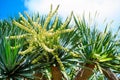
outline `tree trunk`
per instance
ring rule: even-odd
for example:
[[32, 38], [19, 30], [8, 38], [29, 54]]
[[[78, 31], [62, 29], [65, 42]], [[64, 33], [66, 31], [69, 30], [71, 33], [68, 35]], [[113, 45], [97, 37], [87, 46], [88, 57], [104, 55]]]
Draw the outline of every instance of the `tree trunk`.
[[119, 80], [113, 72], [109, 69], [103, 69], [102, 67], [102, 70], [105, 76], [110, 80]]
[[22, 79], [25, 80], [29, 80], [26, 78]]
[[93, 64], [85, 64], [84, 66], [87, 68], [83, 68], [79, 71], [74, 80], [88, 80], [91, 75], [93, 74], [93, 70], [95, 67], [95, 65]]
[[9, 76], [8, 78], [7, 76], [6, 80], [10, 80]]
[[34, 80], [48, 80], [41, 74], [43, 73], [36, 73], [34, 74], [35, 78]]
[[53, 80], [62, 80], [62, 73], [58, 67], [56, 66], [51, 66], [52, 79]]

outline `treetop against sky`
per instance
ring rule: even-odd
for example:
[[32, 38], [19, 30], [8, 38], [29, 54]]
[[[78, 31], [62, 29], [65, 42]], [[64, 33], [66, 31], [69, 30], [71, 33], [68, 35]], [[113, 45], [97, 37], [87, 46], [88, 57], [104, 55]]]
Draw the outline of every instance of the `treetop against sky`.
[[38, 12], [42, 15], [43, 14], [47, 14], [49, 11], [51, 3], [52, 4], [54, 9], [57, 5], [60, 5], [58, 12], [58, 14], [64, 18], [65, 18], [71, 13], [69, 12], [73, 11], [75, 15], [76, 14], [82, 16], [85, 12], [85, 16], [88, 16], [90, 14], [94, 18], [96, 11], [98, 15], [99, 13], [97, 20], [100, 25], [104, 20], [105, 19], [106, 19], [108, 23], [109, 22], [113, 20], [114, 22], [114, 26], [118, 27], [120, 22], [120, 14], [119, 16], [120, 12], [119, 9], [120, 7], [119, 2], [120, 4], [120, 0], [70, 0], [72, 1], [68, 0], [1, 0], [0, 5], [0, 19], [7, 19], [9, 17], [17, 16], [18, 14], [18, 12], [22, 12], [27, 11], [29, 13], [34, 13]]

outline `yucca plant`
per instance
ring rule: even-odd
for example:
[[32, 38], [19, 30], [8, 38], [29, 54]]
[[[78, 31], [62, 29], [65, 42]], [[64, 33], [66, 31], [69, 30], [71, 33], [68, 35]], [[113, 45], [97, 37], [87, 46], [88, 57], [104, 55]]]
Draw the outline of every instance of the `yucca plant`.
[[[0, 77], [2, 80], [6, 79], [4, 80], [12, 80], [10, 79], [14, 80], [19, 79], [17, 80], [21, 79], [19, 80], [24, 79], [34, 79], [33, 73], [34, 71], [34, 69], [39, 68], [39, 69], [43, 67], [40, 66], [40, 64], [36, 64], [36, 65], [31, 64], [33, 57], [33, 55], [29, 56], [21, 56], [18, 54], [19, 50], [18, 48], [12, 49], [11, 48], [10, 41], [5, 39], [6, 38], [2, 39], [1, 43], [0, 44]], [[15, 46], [16, 48], [16, 45]]]
[[[30, 54], [32, 55], [22, 56], [17, 53], [23, 48], [25, 48], [25, 46], [22, 46], [24, 40], [11, 40], [7, 39], [6, 41], [5, 37], [7, 36], [20, 34], [25, 32], [19, 29], [19, 28], [12, 24], [12, 19], [10, 19], [10, 21], [5, 20], [0, 22], [0, 65], [1, 63], [0, 68], [0, 76], [2, 80], [5, 79], [14, 79], [12, 80], [17, 79], [34, 79], [35, 77], [33, 72], [36, 72], [34, 71], [38, 69], [38, 68], [42, 70], [41, 68], [43, 68], [42, 63], [41, 65], [39, 64], [31, 64], [32, 61], [36, 55], [34, 55]], [[19, 18], [15, 20], [19, 21], [21, 19]], [[40, 66], [37, 66], [38, 65]]]
[[[76, 51], [78, 51], [82, 57], [81, 56], [80, 61], [83, 61], [80, 64], [80, 66], [83, 66], [79, 72], [78, 70], [78, 73], [75, 78], [75, 80], [88, 80], [93, 73], [94, 73], [94, 69], [96, 68], [108, 78], [108, 79], [113, 80], [118, 80], [111, 70], [110, 66], [108, 66], [108, 64], [113, 65], [111, 62], [115, 60], [118, 52], [117, 53], [116, 47], [115, 36], [112, 34], [113, 33], [107, 30], [108, 26], [106, 26], [105, 30], [102, 32], [101, 32], [97, 30], [95, 25], [92, 27], [89, 26], [91, 25], [88, 25], [84, 17], [81, 21], [78, 17], [77, 19], [74, 15], [74, 20], [77, 27], [78, 27], [78, 31], [76, 32], [79, 36], [79, 38], [77, 46]], [[108, 76], [109, 75], [111, 76]]]
[[[66, 21], [61, 23], [56, 13], [59, 6], [53, 11], [52, 12], [52, 7], [51, 5], [51, 9], [48, 15], [45, 19], [43, 17], [42, 19], [38, 16], [35, 20], [34, 16], [32, 19], [26, 12], [25, 14], [28, 19], [26, 19], [21, 13], [20, 16], [22, 20], [19, 22], [18, 22], [14, 20], [13, 23], [15, 25], [21, 29], [25, 31], [25, 33], [20, 35], [10, 36], [9, 36], [5, 38], [13, 40], [15, 39], [19, 40], [20, 39], [24, 39], [25, 45], [27, 44], [27, 47], [19, 52], [19, 54], [24, 55], [29, 55], [32, 51], [34, 54], [38, 54], [38, 56], [31, 62], [34, 64], [39, 62], [40, 63], [44, 63], [48, 62], [51, 68], [52, 76], [53, 80], [61, 80], [64, 74], [66, 74], [65, 72], [65, 68], [64, 63], [67, 63], [69, 61], [71, 61], [73, 64], [74, 59], [73, 61], [70, 59], [77, 56], [78, 57], [75, 52], [72, 52], [72, 50], [69, 50], [71, 46], [69, 46], [73, 44], [72, 40], [74, 40], [69, 38], [71, 37], [72, 38], [72, 34], [75, 38], [74, 32], [75, 34], [75, 29], [71, 27], [68, 26], [72, 17], [72, 12], [70, 16], [70, 17], [67, 18]], [[68, 61], [66, 62], [65, 62], [65, 60]], [[69, 41], [70, 43], [70, 44], [68, 43]], [[56, 74], [55, 72], [56, 70]], [[68, 41], [65, 41], [66, 40]], [[66, 42], [63, 42], [64, 41]], [[57, 74], [59, 75], [56, 75]]]
[[38, 80], [89, 80], [87, 79], [94, 80], [103, 80], [107, 78], [110, 80], [118, 80], [115, 73], [113, 72], [117, 72], [119, 74], [120, 65], [119, 50], [117, 50], [119, 47], [119, 43], [117, 43], [116, 39], [119, 41], [116, 37], [118, 32], [114, 35], [111, 31], [108, 31], [108, 26], [106, 27], [104, 31], [101, 32], [97, 30], [96, 25], [95, 25], [91, 28], [87, 23], [85, 19], [80, 20], [74, 16], [75, 26], [72, 26], [68, 23], [70, 23], [72, 16], [72, 12], [71, 14], [64, 22], [58, 17], [57, 12], [59, 6], [53, 11], [51, 6], [49, 14], [45, 17], [40, 17], [40, 15], [39, 14], [32, 17], [25, 12], [25, 17], [20, 12], [20, 18], [17, 20], [13, 20], [12, 24], [10, 21], [10, 23], [6, 21], [0, 22], [0, 77], [1, 79], [12, 80], [22, 79], [29, 80], [33, 79]]

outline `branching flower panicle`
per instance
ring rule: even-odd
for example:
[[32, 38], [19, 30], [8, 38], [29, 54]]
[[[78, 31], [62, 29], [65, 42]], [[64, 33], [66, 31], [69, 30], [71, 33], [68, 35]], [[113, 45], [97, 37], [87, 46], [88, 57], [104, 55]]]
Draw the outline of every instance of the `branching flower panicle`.
[[[57, 12], [59, 6], [57, 6], [57, 8], [53, 11], [52, 12], [52, 7], [51, 5], [51, 9], [45, 21], [43, 27], [39, 22], [40, 20], [39, 16], [37, 20], [37, 21], [32, 20], [32, 19], [26, 12], [25, 14], [27, 18], [26, 20], [21, 13], [20, 15], [21, 19], [22, 19], [20, 23], [14, 20], [13, 23], [14, 24], [18, 27], [27, 32], [25, 34], [12, 36], [7, 37], [7, 38], [12, 39], [18, 39], [25, 38], [27, 42], [29, 45], [27, 49], [23, 51], [21, 51], [18, 53], [23, 55], [27, 54], [38, 47], [40, 47], [45, 51], [52, 54], [55, 57], [59, 64], [61, 68], [61, 70], [64, 70], [63, 64], [62, 63], [56, 52], [60, 45], [59, 42], [60, 35], [73, 31], [75, 29], [66, 28], [69, 23], [70, 22], [72, 17], [72, 12], [71, 14], [66, 20], [65, 22], [58, 27], [57, 25], [58, 21], [58, 16], [56, 15], [53, 25], [51, 25], [50, 29], [47, 29], [47, 27], [49, 24], [52, 18]], [[33, 61], [34, 64], [37, 60], [34, 60], [36, 61]], [[55, 28], [59, 27], [58, 28], [58, 29]]]

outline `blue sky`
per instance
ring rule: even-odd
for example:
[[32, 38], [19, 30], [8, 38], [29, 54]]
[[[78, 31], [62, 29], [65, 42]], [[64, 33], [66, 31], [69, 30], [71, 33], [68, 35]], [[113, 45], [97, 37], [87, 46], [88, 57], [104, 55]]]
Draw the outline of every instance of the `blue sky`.
[[1, 0], [0, 3], [0, 19], [7, 19], [9, 17], [17, 16], [18, 14], [18, 12], [23, 12], [24, 10], [28, 10], [27, 9], [24, 5], [24, 0]]
[[7, 19], [9, 17], [17, 16], [19, 11], [20, 12], [27, 11], [29, 13], [33, 13], [38, 12], [42, 15], [43, 14], [47, 14], [49, 12], [49, 8], [51, 4], [53, 4], [53, 8], [55, 8], [59, 3], [60, 5], [58, 12], [61, 17], [65, 18], [69, 15], [71, 11], [74, 11], [75, 14], [81, 16], [82, 16], [83, 13], [85, 13], [85, 17], [87, 17], [89, 14], [90, 13], [93, 18], [96, 12], [99, 14], [97, 18], [98, 23], [101, 24], [103, 23], [104, 19], [106, 19], [106, 23], [112, 21], [113, 19], [114, 23], [113, 21], [113, 27], [111, 28], [115, 28], [119, 26], [120, 24], [120, 9], [119, 11], [120, 5], [119, 6], [120, 0], [1, 0], [0, 3], [0, 19]]

